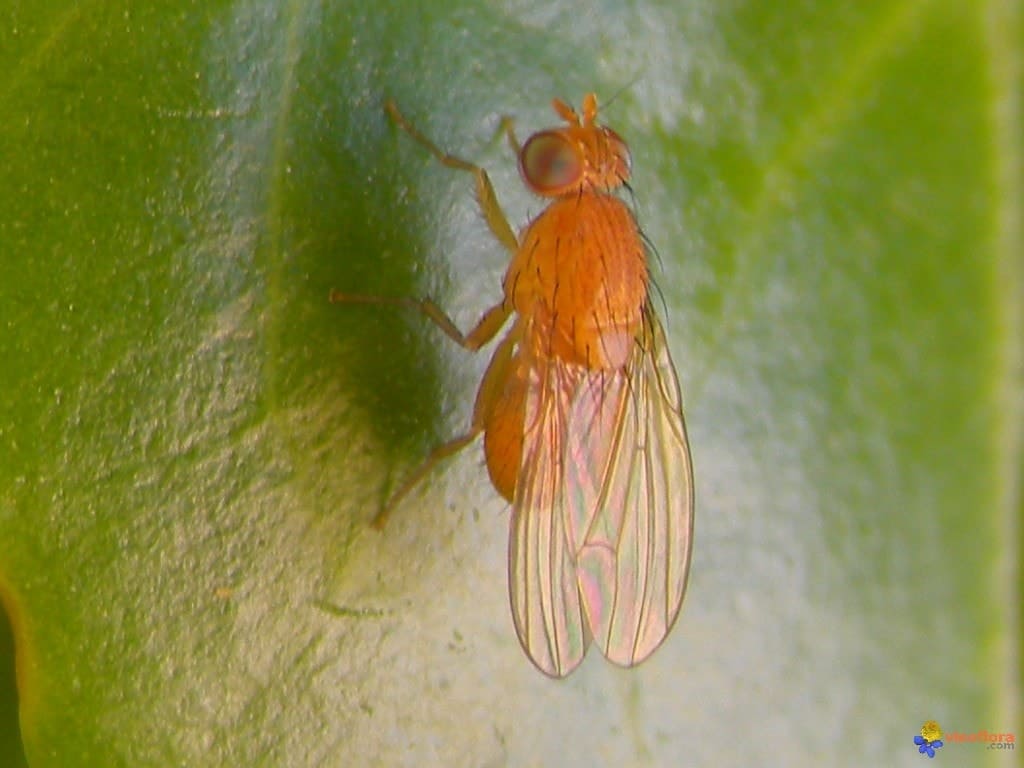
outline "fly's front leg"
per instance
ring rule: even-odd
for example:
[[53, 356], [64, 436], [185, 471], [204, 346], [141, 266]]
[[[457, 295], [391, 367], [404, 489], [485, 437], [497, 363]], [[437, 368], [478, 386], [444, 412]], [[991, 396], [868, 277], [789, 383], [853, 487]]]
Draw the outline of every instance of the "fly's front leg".
[[511, 149], [518, 159], [521, 152], [521, 146], [515, 134], [514, 127], [514, 118], [508, 115], [502, 117], [498, 130], [499, 134], [504, 133]]
[[[488, 226], [494, 235], [510, 253], [514, 254], [518, 248], [518, 240], [505, 215], [502, 210], [490, 180], [485, 170], [479, 166], [456, 156], [446, 153], [411, 124], [402, 114], [393, 100], [388, 99], [385, 104], [385, 109], [394, 122], [426, 149], [445, 166], [472, 173], [475, 177], [477, 200]], [[505, 117], [499, 129], [507, 133], [511, 146], [518, 147], [511, 125], [511, 119]]]

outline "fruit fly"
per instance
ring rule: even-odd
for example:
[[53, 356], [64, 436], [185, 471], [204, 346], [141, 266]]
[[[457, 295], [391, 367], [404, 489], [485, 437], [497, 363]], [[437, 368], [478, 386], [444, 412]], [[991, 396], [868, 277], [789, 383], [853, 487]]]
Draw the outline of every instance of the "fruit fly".
[[520, 147], [509, 122], [504, 127], [528, 189], [551, 202], [517, 237], [504, 215], [485, 170], [440, 149], [409, 123], [391, 100], [385, 106], [393, 121], [445, 165], [474, 174], [478, 201], [490, 230], [512, 255], [500, 302], [485, 312], [475, 327], [464, 335], [432, 300], [388, 299], [331, 293], [333, 301], [408, 305], [419, 310], [460, 345], [474, 352], [492, 340], [511, 318], [511, 328], [497, 346], [477, 393], [470, 430], [436, 449], [386, 503], [376, 524], [439, 462], [483, 434], [486, 465], [494, 487], [512, 506], [507, 572], [513, 620], [520, 643], [533, 664], [550, 677], [565, 677], [579, 665], [592, 641], [611, 662], [628, 668], [644, 660], [663, 642], [679, 613], [686, 585], [692, 543], [694, 496], [691, 464], [678, 383], [662, 328], [652, 307], [646, 247], [631, 209], [614, 193], [629, 182], [631, 161], [627, 144], [615, 131], [597, 122], [597, 96], [585, 96], [581, 116], [557, 98], [552, 105], [566, 125], [535, 133]]

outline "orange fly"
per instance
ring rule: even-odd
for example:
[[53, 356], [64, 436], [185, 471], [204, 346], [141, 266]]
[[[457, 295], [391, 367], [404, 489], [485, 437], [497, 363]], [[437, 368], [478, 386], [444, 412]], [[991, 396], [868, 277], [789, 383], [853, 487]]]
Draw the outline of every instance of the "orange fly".
[[503, 297], [465, 336], [432, 300], [388, 299], [332, 294], [334, 301], [401, 304], [417, 308], [462, 346], [474, 352], [493, 339], [512, 316], [512, 327], [498, 345], [478, 390], [469, 432], [437, 448], [384, 506], [377, 524], [437, 462], [461, 449], [483, 431], [486, 462], [493, 485], [512, 505], [508, 562], [510, 600], [516, 632], [528, 657], [546, 675], [563, 678], [577, 667], [593, 640], [607, 659], [626, 668], [644, 660], [663, 642], [678, 615], [686, 587], [692, 541], [694, 500], [692, 470], [678, 383], [662, 329], [650, 301], [646, 248], [632, 211], [614, 192], [629, 180], [631, 164], [628, 146], [615, 131], [596, 122], [598, 107], [594, 93], [583, 100], [582, 117], [557, 98], [552, 106], [567, 125], [535, 133], [520, 148], [509, 123], [505, 128], [526, 186], [551, 203], [516, 237], [503, 212], [484, 169], [442, 151], [405, 119], [391, 100], [385, 107], [395, 122], [446, 166], [474, 173], [478, 200], [490, 230], [513, 256], [503, 282]]

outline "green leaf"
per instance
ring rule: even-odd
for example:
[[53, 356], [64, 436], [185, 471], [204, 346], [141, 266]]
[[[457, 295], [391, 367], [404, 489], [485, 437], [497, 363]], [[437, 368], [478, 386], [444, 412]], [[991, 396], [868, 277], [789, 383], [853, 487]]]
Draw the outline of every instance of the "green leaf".
[[[1021, 458], [1021, 13], [1015, 2], [704, 3], [450, 5], [234, 2], [71, 3], [41, 0], [0, 9], [0, 307], [0, 593], [13, 625], [22, 739], [29, 765], [820, 765], [918, 764], [913, 738], [930, 718], [948, 733], [1011, 732], [1020, 682], [1010, 679], [1020, 636], [1017, 548]], [[494, 138], [502, 114], [514, 114], [520, 137], [555, 123], [550, 97], [578, 100], [591, 89], [603, 100], [602, 119], [631, 142], [638, 219], [661, 256], [653, 268], [684, 393], [697, 477], [697, 537], [687, 605], [667, 644], [640, 669], [619, 671], [595, 654], [566, 682], [544, 679], [519, 652], [506, 601], [507, 509], [489, 486], [476, 445], [440, 467], [398, 509], [382, 535], [366, 528], [384, 498], [436, 443], [464, 431], [486, 355], [468, 356], [411, 312], [327, 302], [330, 288], [389, 297], [432, 295], [464, 329], [499, 298], [505, 259], [474, 208], [471, 177], [442, 167], [384, 117], [382, 101], [390, 95], [427, 136], [488, 168], [512, 224], [523, 225], [543, 204], [523, 190], [508, 148]], [[949, 738], [939, 756], [958, 765], [983, 765], [991, 751]]]

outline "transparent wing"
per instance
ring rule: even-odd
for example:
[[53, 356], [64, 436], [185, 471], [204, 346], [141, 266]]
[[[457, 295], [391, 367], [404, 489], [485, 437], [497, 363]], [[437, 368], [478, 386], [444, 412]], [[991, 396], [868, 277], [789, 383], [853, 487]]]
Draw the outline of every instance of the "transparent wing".
[[515, 627], [523, 649], [534, 664], [547, 675], [558, 678], [567, 675], [582, 661], [591, 638], [576, 580], [576, 555], [566, 529], [562, 454], [565, 443], [566, 421], [576, 384], [572, 369], [549, 361], [540, 361], [529, 372], [522, 459], [512, 511], [509, 552], [509, 579], [510, 599]]
[[626, 667], [641, 662], [661, 644], [678, 615], [686, 585], [693, 531], [693, 494], [692, 471], [677, 380], [660, 325], [649, 309], [629, 362], [624, 369], [596, 371], [549, 360], [534, 367], [527, 400], [522, 466], [513, 507], [509, 576], [513, 613], [521, 644], [535, 664], [548, 675], [563, 676], [576, 668], [592, 638], [609, 660]]
[[[660, 324], [649, 309], [625, 376], [614, 377], [611, 382], [591, 379], [575, 399], [567, 433], [566, 488], [573, 492], [566, 498], [571, 540], [575, 542], [578, 584], [594, 640], [608, 660], [627, 667], [645, 660], [664, 641], [678, 614], [685, 592], [692, 543], [694, 498], [691, 462], [676, 375]], [[594, 435], [573, 426], [590, 422]]]

